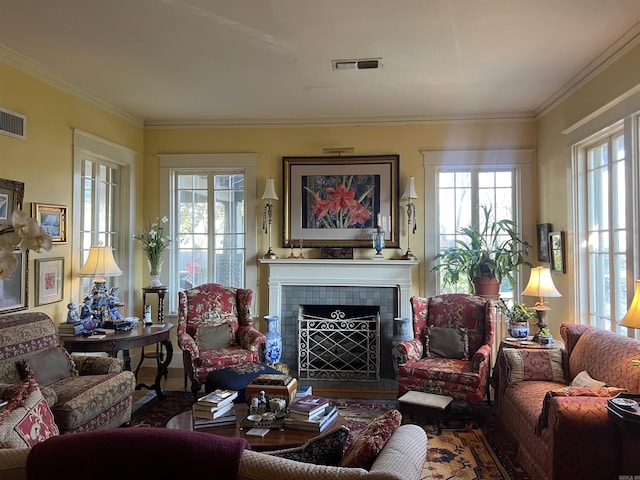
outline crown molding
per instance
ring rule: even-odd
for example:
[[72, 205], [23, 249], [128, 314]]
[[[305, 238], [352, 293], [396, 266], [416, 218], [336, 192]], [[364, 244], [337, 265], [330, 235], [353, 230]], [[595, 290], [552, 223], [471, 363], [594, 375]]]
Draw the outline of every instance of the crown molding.
[[51, 86], [97, 106], [104, 110], [117, 116], [139, 127], [145, 126], [143, 119], [133, 115], [117, 107], [108, 101], [85, 88], [72, 84], [51, 70], [36, 62], [5, 46], [0, 44], [0, 61], [1, 61], [13, 67], [38, 79]]

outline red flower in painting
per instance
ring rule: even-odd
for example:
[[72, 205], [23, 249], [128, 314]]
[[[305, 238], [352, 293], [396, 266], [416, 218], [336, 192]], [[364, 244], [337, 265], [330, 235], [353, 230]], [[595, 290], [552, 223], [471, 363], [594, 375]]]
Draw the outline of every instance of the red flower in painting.
[[322, 228], [347, 228], [365, 224], [371, 217], [371, 213], [364, 203], [366, 198], [370, 195], [375, 187], [369, 187], [361, 194], [359, 198], [356, 198], [356, 189], [351, 186], [354, 176], [342, 177], [342, 182], [334, 186], [325, 187], [323, 192], [329, 195], [327, 198], [322, 198], [321, 194], [323, 190], [315, 191], [305, 186], [304, 188], [313, 196], [312, 212], [316, 220], [321, 222]]

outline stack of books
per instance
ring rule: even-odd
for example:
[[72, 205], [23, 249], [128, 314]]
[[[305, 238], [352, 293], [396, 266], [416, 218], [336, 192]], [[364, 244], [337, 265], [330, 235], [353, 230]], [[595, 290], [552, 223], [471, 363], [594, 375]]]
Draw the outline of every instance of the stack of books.
[[309, 395], [301, 398], [290, 406], [290, 413], [284, 420], [285, 427], [295, 429], [322, 432], [338, 417], [338, 411], [336, 406], [330, 403], [328, 399], [311, 395]]
[[238, 392], [233, 390], [225, 390], [219, 389], [199, 398], [192, 408], [193, 425], [194, 429], [201, 428], [207, 428], [216, 426], [236, 424], [236, 416], [233, 401], [238, 397]]
[[58, 331], [59, 335], [75, 335], [84, 332], [84, 328], [81, 322], [76, 322], [70, 323], [60, 323], [58, 327]]

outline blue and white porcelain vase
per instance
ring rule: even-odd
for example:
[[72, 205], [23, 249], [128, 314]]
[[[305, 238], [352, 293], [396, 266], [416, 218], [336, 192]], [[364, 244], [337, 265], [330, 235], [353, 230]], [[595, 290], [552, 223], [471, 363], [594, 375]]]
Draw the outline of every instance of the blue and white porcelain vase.
[[512, 337], [518, 339], [526, 339], [530, 332], [530, 327], [528, 322], [510, 322], [508, 326], [508, 334]]
[[266, 340], [263, 347], [264, 359], [269, 364], [274, 364], [279, 362], [281, 358], [282, 348], [282, 339], [281, 335], [277, 330], [277, 324], [280, 318], [276, 316], [263, 316], [267, 324]]
[[409, 340], [413, 338], [412, 325], [412, 320], [409, 318], [396, 317], [393, 321], [393, 331], [394, 333], [392, 339], [392, 353], [393, 367], [397, 376], [398, 372], [398, 367], [402, 360], [402, 356], [397, 349], [397, 346], [404, 341]]

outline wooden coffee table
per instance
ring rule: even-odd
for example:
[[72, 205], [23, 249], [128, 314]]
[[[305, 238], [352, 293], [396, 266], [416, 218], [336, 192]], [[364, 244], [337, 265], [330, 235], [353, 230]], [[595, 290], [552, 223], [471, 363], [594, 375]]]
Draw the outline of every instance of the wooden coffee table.
[[[246, 417], [248, 409], [247, 405], [243, 404], [235, 404], [237, 422], [234, 424], [198, 429], [193, 430], [192, 415], [191, 410], [183, 412], [171, 418], [165, 428], [181, 430], [205, 432], [233, 438], [245, 438], [249, 443], [253, 450], [259, 451], [272, 450], [296, 447], [320, 435], [318, 432], [292, 429], [287, 429], [283, 430], [273, 429], [263, 437], [246, 435], [246, 430], [240, 430], [240, 421]], [[338, 417], [322, 434], [336, 430], [347, 423], [346, 419], [339, 414]]]

